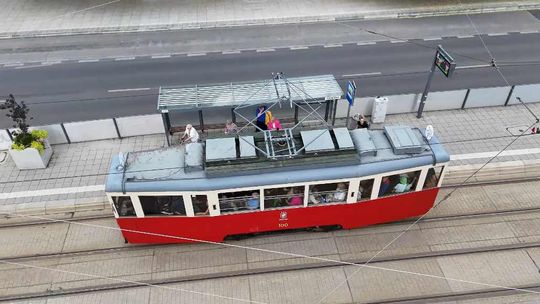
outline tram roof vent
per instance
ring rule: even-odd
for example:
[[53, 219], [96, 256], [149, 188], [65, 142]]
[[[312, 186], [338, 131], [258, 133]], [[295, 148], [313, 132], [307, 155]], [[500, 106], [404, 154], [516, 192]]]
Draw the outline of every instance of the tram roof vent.
[[409, 127], [401, 126], [384, 126], [384, 132], [389, 141], [392, 146], [394, 154], [398, 155], [405, 154], [416, 154], [424, 152], [424, 144], [422, 139], [421, 134], [417, 129], [413, 129]]
[[361, 156], [365, 155], [369, 155], [376, 156], [377, 154], [377, 148], [374, 142], [368, 129], [363, 128], [361, 129], [356, 129], [351, 132], [352, 137], [355, 144]]
[[187, 145], [186, 144], [185, 157], [185, 171], [187, 172], [198, 171], [203, 169], [203, 161], [202, 157], [203, 145], [200, 143], [192, 143]]

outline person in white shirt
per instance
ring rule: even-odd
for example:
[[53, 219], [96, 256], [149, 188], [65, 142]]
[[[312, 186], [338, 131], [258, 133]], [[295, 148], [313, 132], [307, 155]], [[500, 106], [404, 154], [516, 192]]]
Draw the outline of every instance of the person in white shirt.
[[183, 135], [180, 139], [180, 143], [182, 144], [197, 143], [199, 138], [199, 134], [191, 124], [187, 124], [186, 127], [186, 129]]

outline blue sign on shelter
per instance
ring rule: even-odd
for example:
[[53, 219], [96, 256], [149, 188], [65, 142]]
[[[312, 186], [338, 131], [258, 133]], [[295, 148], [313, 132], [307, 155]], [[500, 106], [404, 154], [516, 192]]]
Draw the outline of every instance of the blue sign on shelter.
[[351, 106], [353, 106], [356, 93], [356, 86], [354, 81], [349, 81], [347, 87], [346, 98], [350, 105]]

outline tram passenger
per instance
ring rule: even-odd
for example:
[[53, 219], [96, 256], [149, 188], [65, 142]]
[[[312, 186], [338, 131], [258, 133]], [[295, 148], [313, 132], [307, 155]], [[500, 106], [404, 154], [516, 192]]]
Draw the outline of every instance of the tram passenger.
[[325, 201], [324, 197], [321, 195], [317, 186], [312, 186], [311, 189], [308, 199], [310, 204], [318, 204]]
[[397, 183], [393, 190], [396, 193], [402, 193], [410, 191], [412, 185], [413, 184], [408, 182], [408, 178], [407, 174], [400, 174], [400, 179], [398, 185]]
[[209, 210], [207, 202], [201, 200], [195, 197], [191, 199], [193, 203], [194, 213], [197, 215], [205, 215], [209, 214]]
[[175, 215], [186, 215], [186, 212], [183, 199], [181, 196], [175, 196], [174, 198], [173, 196], [170, 205], [170, 211]]
[[291, 187], [287, 193], [288, 197], [290, 198], [288, 204], [290, 206], [299, 206], [303, 205], [303, 201], [302, 196], [299, 195], [295, 193], [294, 188]]
[[258, 192], [253, 192], [251, 197], [247, 200], [246, 205], [249, 210], [254, 210], [259, 209], [260, 205], [259, 195]]
[[390, 189], [391, 183], [390, 178], [388, 177], [383, 177], [382, 180], [380, 187], [378, 197], [379, 195], [379, 197], [387, 194]]
[[187, 124], [186, 127], [186, 129], [183, 135], [180, 139], [180, 143], [182, 144], [197, 143], [199, 139], [199, 134], [191, 124]]
[[428, 171], [425, 182], [424, 188], [433, 188], [437, 186], [437, 178], [435, 172], [436, 171], [432, 168], [431, 167]]
[[338, 183], [337, 186], [336, 190], [333, 195], [333, 201], [337, 202], [341, 202], [345, 201], [347, 195], [346, 186], [344, 183]]

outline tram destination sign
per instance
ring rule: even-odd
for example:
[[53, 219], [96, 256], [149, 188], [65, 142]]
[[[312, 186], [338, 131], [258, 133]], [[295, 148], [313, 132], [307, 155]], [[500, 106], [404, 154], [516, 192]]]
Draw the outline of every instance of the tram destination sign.
[[434, 63], [439, 69], [447, 78], [451, 77], [455, 69], [456, 65], [454, 59], [445, 51], [441, 45], [439, 45], [436, 52], [435, 61]]

